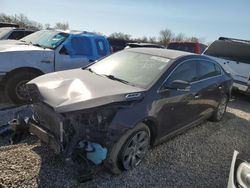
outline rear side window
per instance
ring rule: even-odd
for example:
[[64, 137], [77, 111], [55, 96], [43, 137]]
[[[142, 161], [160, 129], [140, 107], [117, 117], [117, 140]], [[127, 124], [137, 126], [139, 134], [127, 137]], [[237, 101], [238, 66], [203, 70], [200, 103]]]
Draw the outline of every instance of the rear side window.
[[8, 38], [9, 39], [19, 40], [20, 39], [24, 37], [24, 31], [13, 31]]
[[200, 77], [199, 78], [200, 80], [203, 79], [209, 78], [215, 76], [217, 76], [221, 74], [221, 70], [219, 66], [214, 63], [207, 61], [200, 61], [199, 66], [199, 73]]
[[103, 56], [105, 56], [107, 54], [107, 50], [105, 49], [107, 49], [105, 44], [103, 40], [98, 39], [96, 40], [95, 40], [97, 48], [98, 55]]
[[92, 48], [90, 39], [86, 37], [73, 37], [71, 40], [71, 48], [72, 48], [69, 53], [69, 55], [79, 55], [83, 56], [83, 55], [85, 56], [92, 55]]
[[190, 60], [182, 64], [174, 71], [170, 77], [167, 82], [170, 83], [174, 81], [175, 80], [181, 80], [189, 82], [193, 82], [197, 80], [198, 78], [198, 72], [197, 70], [198, 66], [198, 62], [194, 60]]
[[170, 49], [178, 50], [180, 51], [184, 51], [188, 52], [195, 53], [195, 45], [191, 43], [170, 43], [167, 48]]

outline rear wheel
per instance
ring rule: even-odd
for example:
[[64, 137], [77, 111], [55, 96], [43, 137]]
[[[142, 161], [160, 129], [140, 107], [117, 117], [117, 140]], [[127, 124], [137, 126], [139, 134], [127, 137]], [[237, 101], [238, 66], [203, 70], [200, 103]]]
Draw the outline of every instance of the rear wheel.
[[228, 99], [227, 95], [224, 95], [221, 100], [218, 106], [214, 112], [210, 119], [212, 121], [216, 121], [214, 122], [220, 121], [223, 117], [226, 111], [227, 106], [228, 102], [229, 99]]
[[145, 124], [141, 123], [131, 130], [127, 131], [121, 138], [114, 146], [111, 151], [108, 160], [108, 167], [111, 172], [115, 174], [119, 174], [123, 171], [132, 169], [139, 165], [145, 156], [149, 148], [150, 144], [150, 130]]
[[27, 102], [29, 98], [26, 89], [26, 83], [36, 77], [37, 75], [33, 73], [29, 72], [19, 72], [19, 73], [12, 75], [7, 81], [5, 87], [5, 92], [12, 102], [16, 104], [21, 104]]

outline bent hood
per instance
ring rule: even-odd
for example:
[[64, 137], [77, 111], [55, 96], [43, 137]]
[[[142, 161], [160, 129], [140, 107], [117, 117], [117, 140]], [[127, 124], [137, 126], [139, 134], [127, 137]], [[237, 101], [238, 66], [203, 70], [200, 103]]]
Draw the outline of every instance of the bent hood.
[[58, 112], [66, 112], [79, 110], [86, 109], [112, 103], [131, 100], [137, 100], [142, 98], [142, 93], [144, 89], [132, 86], [92, 73], [87, 70], [77, 69], [73, 69], [73, 70], [57, 72], [41, 76], [29, 82], [30, 85], [35, 84], [39, 91], [42, 101], [46, 103], [50, 106], [54, 108]]

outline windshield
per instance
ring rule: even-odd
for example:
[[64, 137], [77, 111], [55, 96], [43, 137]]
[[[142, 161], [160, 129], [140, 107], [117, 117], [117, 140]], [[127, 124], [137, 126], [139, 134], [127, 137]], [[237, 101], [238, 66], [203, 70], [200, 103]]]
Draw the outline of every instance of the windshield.
[[41, 47], [46, 48], [54, 49], [60, 45], [69, 35], [69, 34], [58, 31], [41, 30], [41, 31], [36, 32], [21, 39], [21, 41], [23, 41], [27, 43], [28, 44], [36, 45]]
[[128, 84], [132, 84], [136, 86], [144, 88], [148, 88], [156, 79], [160, 77], [165, 70], [168, 65], [169, 59], [164, 58], [156, 56], [126, 51], [121, 51], [105, 58], [94, 64], [88, 68], [93, 72], [100, 75], [103, 75], [115, 80], [122, 80], [128, 83]]
[[5, 28], [1, 28], [0, 31], [0, 39], [5, 39], [5, 37], [12, 29], [7, 28], [9, 29]]

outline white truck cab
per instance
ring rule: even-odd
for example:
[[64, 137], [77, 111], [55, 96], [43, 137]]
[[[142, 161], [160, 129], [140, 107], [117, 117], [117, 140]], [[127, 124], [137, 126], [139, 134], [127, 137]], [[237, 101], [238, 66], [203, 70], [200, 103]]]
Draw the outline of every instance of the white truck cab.
[[237, 89], [247, 94], [250, 94], [250, 41], [237, 39], [228, 38], [220, 37], [219, 39], [215, 41], [207, 48], [203, 54], [207, 55], [216, 60], [225, 70], [231, 74], [234, 80], [233, 87], [235, 89]]
[[45, 30], [41, 30], [25, 37], [18, 41], [4, 42], [4, 41], [0, 43], [0, 82], [4, 87], [6, 93], [14, 103], [24, 103], [28, 98], [27, 93], [25, 90], [25, 83], [40, 75], [52, 72], [84, 67], [102, 57], [110, 54], [110, 49], [108, 41], [105, 37], [93, 33], [76, 31]]

